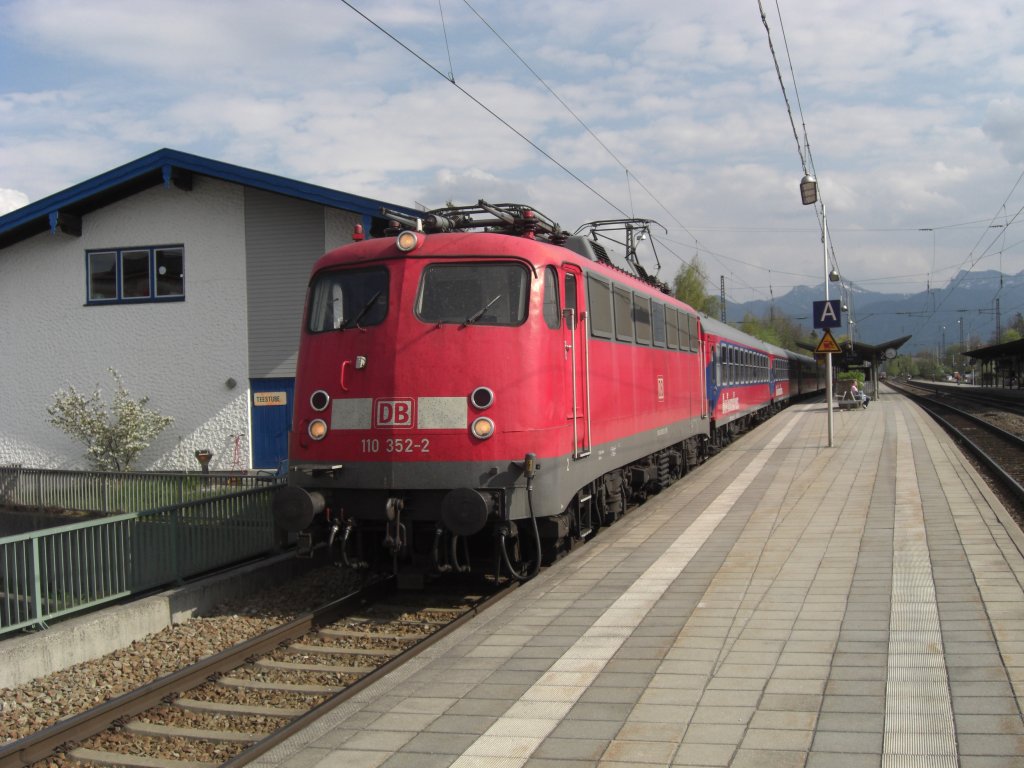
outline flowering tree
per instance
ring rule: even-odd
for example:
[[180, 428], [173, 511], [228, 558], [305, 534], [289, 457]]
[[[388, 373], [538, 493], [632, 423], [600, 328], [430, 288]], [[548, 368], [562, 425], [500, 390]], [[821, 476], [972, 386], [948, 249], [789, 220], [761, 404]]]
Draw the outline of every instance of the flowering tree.
[[128, 471], [136, 458], [173, 419], [145, 407], [149, 400], [148, 396], [135, 401], [126, 390], [118, 372], [111, 368], [110, 372], [117, 385], [109, 411], [98, 385], [90, 397], [80, 393], [71, 386], [56, 393], [53, 405], [47, 407], [51, 424], [86, 446], [86, 457], [94, 469], [102, 471]]

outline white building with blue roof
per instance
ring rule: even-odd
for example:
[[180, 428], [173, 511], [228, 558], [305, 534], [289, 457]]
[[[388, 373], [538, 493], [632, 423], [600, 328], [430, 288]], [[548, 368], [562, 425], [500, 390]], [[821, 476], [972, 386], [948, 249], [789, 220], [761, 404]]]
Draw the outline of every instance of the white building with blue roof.
[[305, 290], [313, 263], [327, 250], [349, 242], [357, 223], [369, 234], [382, 230], [381, 206], [415, 213], [409, 209], [168, 149], [163, 149], [0, 217], [0, 464], [52, 468], [86, 468], [83, 447], [49, 424], [47, 409], [57, 391], [69, 386], [88, 394], [99, 384], [108, 402], [115, 384], [108, 370], [115, 369], [134, 398], [149, 396], [149, 406], [175, 420], [141, 456], [136, 469], [197, 469], [196, 450], [213, 450], [212, 470], [278, 469], [286, 457], [296, 356]]

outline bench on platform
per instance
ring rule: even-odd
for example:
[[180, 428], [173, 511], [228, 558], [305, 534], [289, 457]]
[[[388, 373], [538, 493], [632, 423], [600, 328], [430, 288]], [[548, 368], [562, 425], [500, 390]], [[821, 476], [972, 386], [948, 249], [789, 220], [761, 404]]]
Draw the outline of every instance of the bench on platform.
[[847, 390], [842, 393], [836, 400], [835, 403], [837, 407], [844, 410], [858, 408], [867, 408], [867, 403], [863, 400], [855, 397]]

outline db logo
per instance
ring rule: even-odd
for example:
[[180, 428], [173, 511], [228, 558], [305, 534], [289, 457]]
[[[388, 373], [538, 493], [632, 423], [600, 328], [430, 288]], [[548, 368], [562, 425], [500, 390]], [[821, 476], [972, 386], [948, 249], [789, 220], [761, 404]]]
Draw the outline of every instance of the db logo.
[[398, 400], [376, 400], [374, 406], [374, 427], [410, 428], [414, 427], [414, 405], [412, 399], [402, 399]]

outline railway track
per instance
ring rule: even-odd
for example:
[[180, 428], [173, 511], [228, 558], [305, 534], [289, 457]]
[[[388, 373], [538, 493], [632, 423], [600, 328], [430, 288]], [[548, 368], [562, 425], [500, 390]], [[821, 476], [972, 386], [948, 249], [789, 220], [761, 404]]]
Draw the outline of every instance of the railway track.
[[0, 767], [61, 765], [198, 768], [245, 765], [390, 672], [505, 595], [512, 586], [486, 596], [439, 592], [418, 594], [397, 593], [390, 578], [318, 608], [265, 633], [119, 697], [0, 748]]
[[[889, 386], [914, 400], [942, 425], [990, 471], [1003, 489], [1015, 499], [1018, 508], [1024, 504], [1024, 439], [991, 422], [991, 418], [967, 411], [955, 406], [954, 401], [969, 404], [980, 402], [975, 398], [963, 396], [958, 398], [942, 392], [936, 393], [929, 389], [922, 390], [914, 387], [890, 382]], [[1019, 413], [1015, 408], [1005, 410], [1010, 413]]]

